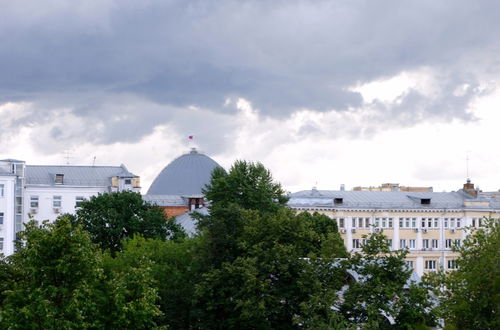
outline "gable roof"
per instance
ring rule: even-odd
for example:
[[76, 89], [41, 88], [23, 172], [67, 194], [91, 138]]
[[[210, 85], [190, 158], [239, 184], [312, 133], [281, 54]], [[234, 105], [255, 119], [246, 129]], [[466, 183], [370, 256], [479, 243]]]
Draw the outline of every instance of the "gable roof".
[[111, 186], [111, 177], [130, 178], [138, 177], [127, 170], [127, 169], [124, 165], [118, 166], [85, 166], [63, 165], [27, 165], [25, 171], [26, 185], [55, 185], [55, 178], [56, 174], [60, 174], [64, 175], [63, 181], [62, 185], [77, 186], [89, 186], [100, 187]]

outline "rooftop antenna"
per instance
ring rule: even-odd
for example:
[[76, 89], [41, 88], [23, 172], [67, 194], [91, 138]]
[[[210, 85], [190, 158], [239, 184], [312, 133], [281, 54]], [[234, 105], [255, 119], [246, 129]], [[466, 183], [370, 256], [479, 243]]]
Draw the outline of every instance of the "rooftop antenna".
[[469, 155], [470, 151], [466, 151], [466, 179], [469, 180], [470, 180], [469, 169]]
[[72, 157], [72, 153], [71, 149], [65, 149], [64, 152], [64, 157], [66, 161], [66, 165], [70, 165], [70, 159], [74, 157]]
[[94, 156], [93, 159], [92, 167], [94, 167], [95, 166], [96, 156]]

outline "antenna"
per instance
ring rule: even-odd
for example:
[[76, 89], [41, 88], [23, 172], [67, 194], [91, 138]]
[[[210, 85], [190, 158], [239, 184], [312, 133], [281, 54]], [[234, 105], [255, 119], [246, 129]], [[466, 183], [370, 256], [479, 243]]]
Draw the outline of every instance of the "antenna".
[[468, 180], [470, 179], [469, 172], [469, 155], [470, 151], [466, 151], [466, 179]]
[[65, 149], [64, 152], [64, 157], [66, 161], [66, 165], [70, 165], [70, 159], [73, 158], [72, 154], [72, 150], [70, 149]]
[[93, 159], [92, 167], [94, 167], [95, 166], [96, 156], [94, 156]]

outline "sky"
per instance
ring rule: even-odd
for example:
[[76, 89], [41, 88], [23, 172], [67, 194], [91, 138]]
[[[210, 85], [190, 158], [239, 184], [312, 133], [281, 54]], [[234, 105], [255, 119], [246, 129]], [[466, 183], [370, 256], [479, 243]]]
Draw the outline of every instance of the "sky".
[[498, 146], [500, 121], [500, 1], [315, 0], [238, 1], [234, 0], [72, 0], [16, 1], [0, 0], [0, 158], [17, 158], [32, 164], [124, 165], [141, 177], [144, 194], [161, 169], [194, 146], [228, 169], [237, 158], [262, 162], [288, 191], [311, 189], [338, 189], [342, 183], [349, 189], [355, 186], [374, 186], [388, 182], [417, 186], [433, 186], [435, 191], [459, 190], [468, 176], [484, 191], [500, 190], [500, 150]]

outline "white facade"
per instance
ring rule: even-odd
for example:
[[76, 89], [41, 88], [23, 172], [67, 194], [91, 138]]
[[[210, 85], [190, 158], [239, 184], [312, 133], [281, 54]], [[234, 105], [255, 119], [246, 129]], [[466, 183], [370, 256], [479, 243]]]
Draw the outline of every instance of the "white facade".
[[127, 190], [140, 192], [140, 181], [139, 177], [129, 172], [124, 165], [118, 166], [59, 166], [27, 165], [22, 161], [9, 159], [0, 161], [0, 252], [6, 257], [14, 252], [14, 242], [16, 238], [16, 233], [24, 229], [23, 223], [34, 220], [40, 223], [46, 220], [52, 222], [60, 215], [64, 213], [75, 213], [79, 203], [99, 194]]

